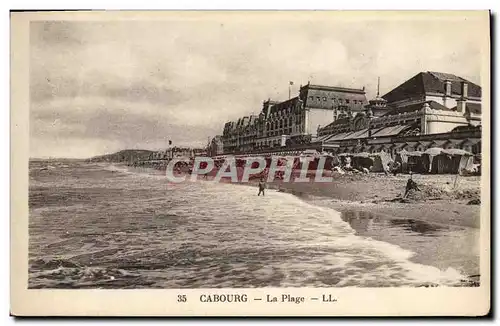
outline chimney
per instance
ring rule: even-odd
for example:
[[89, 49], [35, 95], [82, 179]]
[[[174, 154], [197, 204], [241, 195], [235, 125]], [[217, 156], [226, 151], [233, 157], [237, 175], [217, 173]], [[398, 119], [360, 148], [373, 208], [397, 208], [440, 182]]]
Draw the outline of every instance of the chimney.
[[461, 84], [461, 91], [462, 97], [464, 100], [468, 98], [468, 83], [464, 81]]
[[451, 87], [452, 83], [451, 80], [445, 80], [445, 96], [451, 96]]
[[457, 112], [464, 113], [465, 113], [466, 107], [466, 100], [464, 98], [460, 98], [462, 99], [457, 100]]

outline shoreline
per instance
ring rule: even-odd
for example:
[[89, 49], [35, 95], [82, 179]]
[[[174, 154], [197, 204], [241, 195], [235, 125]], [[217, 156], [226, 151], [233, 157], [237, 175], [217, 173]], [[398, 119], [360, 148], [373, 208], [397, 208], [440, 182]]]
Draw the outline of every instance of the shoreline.
[[[291, 183], [273, 182], [268, 185], [269, 189], [291, 194], [310, 204], [332, 209], [339, 212], [343, 220], [349, 223], [358, 235], [393, 244], [414, 253], [410, 261], [436, 267], [443, 271], [451, 267], [462, 266], [461, 271], [469, 278], [463, 281], [471, 286], [478, 286], [480, 277], [479, 262], [479, 251], [461, 255], [457, 252], [451, 257], [440, 257], [435, 251], [436, 247], [444, 250], [454, 251], [456, 243], [449, 239], [459, 232], [475, 235], [479, 235], [480, 219], [480, 205], [468, 205], [469, 200], [479, 197], [480, 179], [473, 177], [461, 182], [458, 187], [451, 189], [449, 184], [439, 183], [456, 176], [446, 175], [414, 175], [414, 179], [422, 189], [425, 194], [414, 193], [406, 203], [393, 201], [404, 189], [408, 175], [393, 176], [377, 175], [342, 176], [330, 184]], [[425, 230], [441, 230], [441, 233], [433, 238], [435, 248], [423, 248], [418, 241], [412, 241], [411, 237], [404, 237], [399, 230], [371, 230], [366, 226], [374, 221], [378, 223], [392, 222], [406, 226], [424, 234]], [[248, 185], [256, 187], [256, 182], [249, 182]], [[380, 187], [386, 188], [384, 192], [378, 191]], [[429, 192], [432, 196], [426, 196]], [[462, 246], [467, 244], [462, 242]]]
[[[370, 222], [385, 223], [392, 222], [400, 224], [406, 222], [408, 227], [419, 229], [439, 229], [442, 233], [432, 238], [438, 248], [446, 247], [452, 253], [457, 243], [451, 243], [448, 235], [465, 230], [473, 234], [479, 233], [480, 221], [480, 205], [466, 205], [470, 200], [480, 198], [480, 177], [457, 177], [453, 175], [414, 175], [413, 178], [422, 190], [410, 193], [406, 201], [395, 200], [400, 198], [404, 192], [408, 175], [389, 176], [373, 174], [335, 175], [332, 183], [300, 183], [275, 181], [267, 184], [267, 188], [293, 195], [310, 204], [335, 210], [341, 214], [342, 219], [350, 224], [358, 236], [369, 237], [375, 240], [393, 244], [415, 253], [409, 260], [415, 263], [433, 266], [443, 271], [450, 267], [465, 266], [459, 270], [469, 278], [464, 281], [466, 286], [479, 286], [479, 251], [463, 255], [455, 253], [453, 258], [440, 257], [434, 253], [432, 248], [422, 248], [398, 229], [373, 231], [365, 229], [364, 225]], [[238, 181], [237, 185], [255, 187], [257, 196], [258, 188], [258, 179], [243, 183]], [[199, 181], [210, 181], [214, 177], [210, 175], [207, 180], [199, 177]], [[463, 246], [468, 244], [463, 241], [457, 244]], [[230, 183], [222, 178], [221, 182]]]

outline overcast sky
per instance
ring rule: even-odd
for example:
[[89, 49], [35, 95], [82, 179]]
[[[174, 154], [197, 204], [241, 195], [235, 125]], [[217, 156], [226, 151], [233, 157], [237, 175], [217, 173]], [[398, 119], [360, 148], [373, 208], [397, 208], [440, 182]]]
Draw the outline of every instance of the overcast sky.
[[231, 19], [212, 19], [205, 21], [173, 21], [31, 22], [30, 90], [31, 94], [30, 121], [30, 157], [87, 157], [128, 148], [163, 149], [170, 138], [175, 145], [203, 146], [209, 137], [221, 133], [224, 122], [260, 111], [262, 100], [269, 98], [288, 99], [288, 81], [294, 81], [293, 93], [297, 93], [300, 84], [311, 83], [360, 88], [366, 86], [368, 98], [375, 96], [377, 76], [381, 76], [381, 93], [385, 93], [419, 72], [428, 70], [453, 73], [478, 83], [480, 79], [480, 46], [474, 21], [462, 19], [442, 22], [400, 20], [396, 21], [339, 21], [335, 19], [295, 20], [291, 14], [285, 19], [238, 21]]

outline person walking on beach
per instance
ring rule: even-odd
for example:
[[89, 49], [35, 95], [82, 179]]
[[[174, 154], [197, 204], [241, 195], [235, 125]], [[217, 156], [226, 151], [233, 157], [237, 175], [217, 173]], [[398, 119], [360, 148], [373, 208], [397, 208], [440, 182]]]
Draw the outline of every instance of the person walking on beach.
[[258, 187], [259, 185], [259, 189], [258, 196], [260, 196], [261, 192], [264, 197], [265, 193], [265, 188], [266, 186], [263, 178], [261, 178]]

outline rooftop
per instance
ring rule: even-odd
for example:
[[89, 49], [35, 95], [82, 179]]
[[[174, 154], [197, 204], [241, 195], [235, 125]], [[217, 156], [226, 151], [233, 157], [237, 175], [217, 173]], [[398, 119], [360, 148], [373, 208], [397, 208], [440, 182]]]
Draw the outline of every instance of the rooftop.
[[435, 72], [428, 71], [426, 72], [421, 72], [409, 79], [386, 94], [382, 97], [389, 102], [393, 102], [409, 98], [413, 95], [422, 95], [432, 93], [444, 94], [445, 90], [445, 83], [447, 80], [451, 81], [451, 89], [452, 95], [461, 95], [461, 83], [464, 82], [468, 83], [468, 96], [479, 98], [481, 97], [481, 88], [480, 86], [461, 77], [449, 73]]
[[331, 86], [312, 84], [308, 84], [303, 86], [302, 85], [301, 89], [314, 89], [331, 91], [348, 92], [352, 93], [365, 94], [365, 89], [348, 88], [336, 86]]

